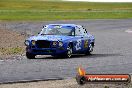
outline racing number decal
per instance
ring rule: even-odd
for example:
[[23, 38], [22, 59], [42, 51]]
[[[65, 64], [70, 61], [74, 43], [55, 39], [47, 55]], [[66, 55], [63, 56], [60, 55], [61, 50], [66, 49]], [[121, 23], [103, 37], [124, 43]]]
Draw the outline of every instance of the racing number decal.
[[80, 50], [81, 48], [82, 43], [81, 39], [78, 39], [75, 47], [77, 49], [75, 50]]
[[84, 43], [84, 48], [88, 48], [88, 40], [85, 40]]

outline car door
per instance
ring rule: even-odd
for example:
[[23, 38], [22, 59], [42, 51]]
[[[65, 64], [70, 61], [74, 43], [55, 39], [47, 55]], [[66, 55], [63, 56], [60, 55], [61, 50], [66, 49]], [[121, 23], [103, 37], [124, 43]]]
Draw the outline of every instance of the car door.
[[81, 33], [83, 36], [83, 50], [87, 50], [89, 46], [89, 42], [90, 42], [88, 34], [85, 28], [81, 27], [80, 30], [81, 28]]
[[84, 36], [81, 31], [81, 28], [80, 27], [76, 27], [75, 30], [75, 40], [76, 38], [75, 42], [74, 46], [75, 44], [74, 48], [76, 52], [80, 52], [83, 51], [84, 47], [83, 48], [84, 42]]

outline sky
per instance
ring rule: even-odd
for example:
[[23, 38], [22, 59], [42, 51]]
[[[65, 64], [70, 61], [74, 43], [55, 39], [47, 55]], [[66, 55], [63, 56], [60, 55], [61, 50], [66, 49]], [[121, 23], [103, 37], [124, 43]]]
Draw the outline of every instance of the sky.
[[83, 1], [96, 2], [132, 2], [132, 0], [64, 0], [67, 1]]

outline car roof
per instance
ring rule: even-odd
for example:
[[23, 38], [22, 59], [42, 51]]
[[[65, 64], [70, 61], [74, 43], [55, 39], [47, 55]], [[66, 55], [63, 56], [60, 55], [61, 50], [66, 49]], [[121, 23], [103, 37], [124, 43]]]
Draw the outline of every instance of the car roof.
[[62, 26], [66, 26], [77, 27], [82, 25], [70, 24], [49, 24], [45, 26], [52, 26], [57, 25]]

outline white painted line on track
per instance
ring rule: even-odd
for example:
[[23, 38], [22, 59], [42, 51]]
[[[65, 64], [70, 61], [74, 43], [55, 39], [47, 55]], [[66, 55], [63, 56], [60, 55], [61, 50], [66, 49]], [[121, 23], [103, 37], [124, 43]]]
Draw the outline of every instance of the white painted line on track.
[[3, 62], [5, 60], [0, 60], [0, 62]]
[[124, 32], [131, 33], [132, 33], [132, 29], [129, 29]]

